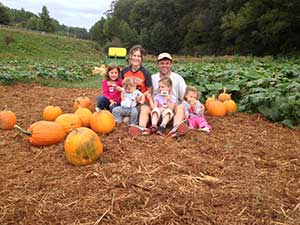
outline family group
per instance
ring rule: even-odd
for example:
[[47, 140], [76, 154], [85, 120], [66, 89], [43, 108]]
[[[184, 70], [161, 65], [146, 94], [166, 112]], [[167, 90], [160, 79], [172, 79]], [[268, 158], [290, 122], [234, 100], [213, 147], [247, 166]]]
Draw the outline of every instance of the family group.
[[[129, 52], [129, 65], [121, 70], [117, 64], [112, 64], [108, 65], [105, 77], [102, 82], [102, 95], [97, 98], [97, 104], [96, 111], [105, 109], [111, 111], [117, 123], [127, 122], [129, 135], [133, 136], [150, 134], [167, 135], [173, 137], [184, 135], [190, 129], [198, 129], [206, 132], [210, 132], [210, 126], [204, 116], [204, 107], [199, 100], [200, 94], [196, 88], [191, 86], [187, 86], [185, 81], [182, 76], [172, 71], [172, 64], [173, 60], [171, 55], [165, 52], [158, 55], [157, 64], [159, 71], [158, 73], [151, 75], [149, 71], [143, 66], [143, 59], [145, 55], [145, 51], [142, 46], [136, 45], [131, 48]], [[168, 127], [170, 129], [167, 133]]]

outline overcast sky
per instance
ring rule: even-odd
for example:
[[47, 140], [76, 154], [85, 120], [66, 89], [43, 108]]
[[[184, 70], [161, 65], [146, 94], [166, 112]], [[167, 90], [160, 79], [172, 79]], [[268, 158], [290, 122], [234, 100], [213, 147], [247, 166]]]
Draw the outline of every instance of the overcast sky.
[[59, 21], [60, 24], [64, 24], [68, 26], [85, 28], [88, 30], [103, 16], [106, 11], [110, 9], [110, 5], [113, 0], [36, 0], [0, 0], [4, 5], [10, 8], [19, 9], [24, 8], [24, 10], [32, 12], [37, 15], [42, 11], [42, 7], [44, 4], [47, 8], [51, 17]]

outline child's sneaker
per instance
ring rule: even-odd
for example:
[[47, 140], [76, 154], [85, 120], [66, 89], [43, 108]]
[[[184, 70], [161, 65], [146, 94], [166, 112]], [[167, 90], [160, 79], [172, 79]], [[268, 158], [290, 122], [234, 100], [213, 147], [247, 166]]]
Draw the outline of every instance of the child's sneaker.
[[156, 132], [156, 134], [160, 135], [164, 135], [166, 132], [166, 128], [162, 126], [159, 126]]
[[101, 109], [98, 107], [96, 107], [95, 110], [97, 112], [99, 112]]
[[179, 124], [176, 126], [174, 126], [168, 134], [168, 136], [173, 137], [181, 136], [185, 135], [188, 131], [189, 129], [188, 125], [187, 125], [185, 120], [183, 121]]
[[202, 127], [204, 128], [200, 128], [197, 130], [203, 131], [209, 133], [210, 133], [210, 129], [207, 127]]
[[157, 127], [156, 126], [152, 126], [149, 128], [151, 133], [152, 134], [156, 133], [157, 129]]
[[128, 132], [130, 136], [134, 136], [147, 135], [151, 134], [151, 133], [150, 129], [135, 125], [129, 125]]
[[129, 124], [130, 120], [130, 117], [129, 116], [125, 116], [123, 119], [123, 123]]

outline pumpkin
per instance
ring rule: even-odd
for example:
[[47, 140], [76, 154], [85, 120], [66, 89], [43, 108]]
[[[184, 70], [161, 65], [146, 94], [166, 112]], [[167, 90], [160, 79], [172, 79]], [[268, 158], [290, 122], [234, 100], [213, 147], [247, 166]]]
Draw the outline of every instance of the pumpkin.
[[220, 101], [216, 100], [217, 101], [214, 101], [209, 104], [208, 111], [208, 115], [213, 116], [224, 117], [226, 114], [226, 107], [224, 103]]
[[73, 129], [81, 127], [82, 123], [81, 124], [81, 120], [79, 116], [72, 113], [66, 113], [61, 115], [56, 118], [55, 122], [59, 123], [64, 129], [66, 133], [68, 133]]
[[224, 86], [223, 91], [220, 95], [219, 93], [218, 100], [222, 102], [223, 102], [227, 100], [231, 100], [231, 98], [230, 94], [228, 94], [226, 93], [226, 89]]
[[90, 129], [85, 127], [81, 127], [73, 130], [69, 133], [65, 141], [64, 148], [65, 154], [68, 161], [69, 162], [74, 165], [86, 165], [91, 163], [95, 161], [99, 158], [103, 151], [103, 146], [98, 136], [94, 131]]
[[74, 113], [77, 109], [82, 108], [89, 108], [87, 109], [92, 110], [92, 104], [91, 100], [87, 97], [79, 97], [73, 101], [73, 105]]
[[209, 104], [214, 101], [216, 100], [214, 95], [208, 98], [207, 99], [205, 103], [205, 108], [208, 109], [209, 108]]
[[4, 110], [0, 112], [0, 129], [3, 129], [8, 130], [13, 128], [16, 123], [16, 118], [15, 114], [11, 111], [7, 110]]
[[90, 125], [90, 120], [92, 113], [89, 109], [85, 108], [79, 108], [74, 114], [79, 116], [81, 120], [82, 126], [87, 127], [91, 126]]
[[31, 144], [35, 146], [45, 146], [54, 144], [58, 143], [63, 140], [66, 135], [66, 133], [64, 129], [60, 124], [50, 121], [39, 121], [34, 123], [26, 130], [17, 125], [13, 126], [17, 129], [23, 133], [29, 136], [28, 139]]
[[56, 118], [62, 114], [62, 111], [60, 107], [56, 106], [53, 106], [49, 105], [51, 106], [46, 106], [43, 111], [43, 119], [49, 121], [54, 121]]
[[91, 117], [90, 122], [90, 127], [96, 132], [103, 133], [101, 134], [106, 134], [111, 132], [115, 126], [115, 121], [114, 117], [110, 111], [106, 110], [101, 110], [98, 112], [94, 112]]
[[226, 100], [224, 103], [226, 108], [227, 114], [232, 113], [238, 112], [237, 111], [237, 107], [236, 103], [232, 100]]

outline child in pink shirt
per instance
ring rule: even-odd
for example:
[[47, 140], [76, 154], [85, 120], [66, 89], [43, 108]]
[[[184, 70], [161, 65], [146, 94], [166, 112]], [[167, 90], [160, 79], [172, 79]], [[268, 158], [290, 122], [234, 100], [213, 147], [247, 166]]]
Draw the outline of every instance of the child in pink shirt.
[[198, 99], [199, 98], [199, 94], [198, 90], [194, 87], [191, 87], [191, 86], [186, 88], [186, 92], [184, 96], [184, 99], [183, 104], [185, 108], [185, 112], [186, 118], [188, 121], [189, 127], [192, 129], [198, 129], [202, 131], [209, 132], [210, 132], [210, 128], [211, 128], [204, 116], [204, 112], [205, 108], [203, 104], [202, 105]]
[[120, 76], [120, 67], [116, 64], [112, 64], [108, 65], [107, 70], [105, 77], [106, 78], [102, 80], [102, 96], [97, 97], [97, 104], [96, 111], [102, 110], [104, 109], [112, 111], [115, 107], [120, 105], [121, 99], [122, 84], [122, 80]]

